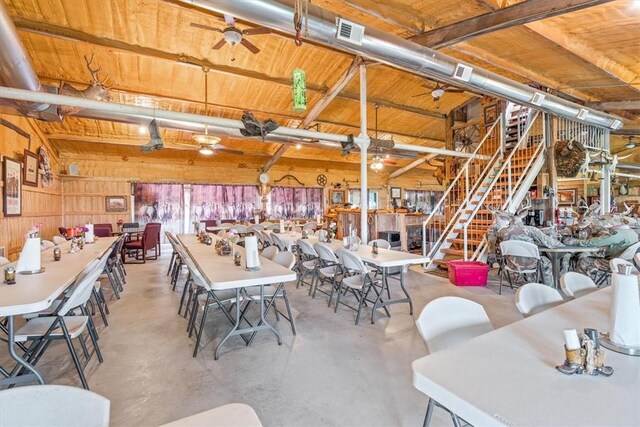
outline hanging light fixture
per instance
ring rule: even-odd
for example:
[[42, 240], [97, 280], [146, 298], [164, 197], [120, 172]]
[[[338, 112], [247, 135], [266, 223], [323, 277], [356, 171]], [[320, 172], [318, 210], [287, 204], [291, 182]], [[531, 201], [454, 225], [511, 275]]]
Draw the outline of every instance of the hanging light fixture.
[[631, 149], [635, 148], [636, 144], [631, 140], [633, 140], [633, 136], [630, 136], [629, 135], [627, 144], [625, 146], [626, 149]]
[[[213, 135], [208, 135], [208, 126], [209, 125], [205, 124], [204, 134], [194, 134], [192, 137], [193, 140], [197, 142], [201, 145], [199, 152], [204, 155], [212, 155], [215, 150], [215, 145], [221, 141], [221, 138]], [[207, 115], [208, 111], [208, 76], [209, 68], [203, 66], [203, 71], [205, 74], [205, 109], [204, 114]]]

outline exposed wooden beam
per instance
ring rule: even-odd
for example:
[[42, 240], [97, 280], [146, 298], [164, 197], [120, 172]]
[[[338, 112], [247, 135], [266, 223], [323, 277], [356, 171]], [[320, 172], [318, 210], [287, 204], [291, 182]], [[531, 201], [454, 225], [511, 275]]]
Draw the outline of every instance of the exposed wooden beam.
[[500, 30], [579, 10], [612, 1], [613, 0], [530, 0], [519, 3], [481, 15], [451, 24], [410, 38], [413, 41], [422, 45], [434, 48], [440, 48], [452, 45], [481, 35]]
[[389, 175], [389, 179], [395, 178], [411, 170], [433, 158], [437, 157], [437, 154], [429, 154], [416, 160], [405, 166], [393, 172]]
[[593, 103], [589, 103], [588, 106], [595, 108], [609, 110], [640, 110], [640, 100], [629, 100], [627, 101], [612, 101]]
[[640, 80], [638, 80], [638, 74], [621, 63], [615, 60], [615, 54], [595, 50], [590, 46], [553, 23], [545, 22], [533, 22], [525, 25], [530, 29], [541, 36], [601, 70], [610, 76], [636, 90], [640, 92]]
[[616, 130], [609, 132], [613, 135], [633, 136], [639, 135], [640, 137], [640, 129], [619, 129], [621, 130]]
[[[14, 16], [14, 23], [19, 30], [75, 42], [86, 43], [110, 49], [115, 49], [137, 55], [200, 67], [208, 67], [212, 72], [258, 80], [283, 86], [290, 87], [291, 83], [289, 78], [274, 77], [267, 74], [241, 68], [215, 63], [205, 59], [179, 53], [168, 52], [163, 50], [135, 45], [118, 40], [98, 36], [73, 29], [48, 23], [34, 21]], [[414, 107], [406, 106], [382, 99], [369, 99], [370, 104], [376, 102], [382, 106], [416, 114], [443, 119], [444, 114]], [[308, 82], [306, 86], [307, 91], [324, 93], [329, 89], [324, 86], [315, 85]], [[342, 93], [338, 97], [351, 100], [359, 100], [358, 94]]]
[[[301, 129], [305, 129], [310, 126], [333, 100], [352, 79], [356, 75], [362, 60], [360, 57], [356, 57], [346, 71], [338, 80], [322, 97], [313, 107], [308, 114], [297, 127]], [[286, 152], [289, 146], [286, 144], [282, 144], [262, 168], [262, 173], [266, 173]]]

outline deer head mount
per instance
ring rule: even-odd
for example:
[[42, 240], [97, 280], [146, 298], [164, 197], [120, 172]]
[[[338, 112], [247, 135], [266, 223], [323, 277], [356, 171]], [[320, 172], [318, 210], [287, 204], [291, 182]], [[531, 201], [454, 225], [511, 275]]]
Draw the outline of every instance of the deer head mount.
[[[108, 74], [101, 80], [99, 79], [98, 74], [102, 69], [101, 67], [93, 67], [92, 65], [96, 55], [94, 53], [89, 60], [85, 55], [84, 57], [87, 68], [91, 75], [91, 84], [83, 90], [79, 90], [64, 81], [62, 82], [58, 94], [98, 101], [107, 101], [111, 100], [109, 90], [105, 84], [108, 77]], [[79, 107], [59, 106], [58, 113], [63, 117], [72, 115], [82, 110], [83, 109]]]

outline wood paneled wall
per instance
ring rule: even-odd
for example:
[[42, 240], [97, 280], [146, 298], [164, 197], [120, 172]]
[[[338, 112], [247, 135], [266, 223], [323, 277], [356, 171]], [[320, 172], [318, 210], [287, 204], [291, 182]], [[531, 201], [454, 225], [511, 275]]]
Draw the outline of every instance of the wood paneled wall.
[[[195, 161], [191, 164], [184, 160], [164, 159], [160, 160], [143, 157], [128, 157], [126, 161], [119, 157], [84, 155], [62, 152], [61, 157], [62, 166], [66, 171], [71, 163], [78, 166], [80, 175], [86, 178], [64, 177], [65, 219], [72, 217], [71, 207], [76, 207], [88, 213], [82, 219], [95, 210], [100, 208], [96, 199], [88, 198], [83, 201], [73, 201], [80, 198], [79, 193], [103, 195], [113, 190], [115, 195], [122, 193], [129, 194], [129, 187], [124, 185], [127, 182], [159, 182], [235, 184], [257, 184], [260, 169], [265, 160], [254, 163], [250, 158], [242, 165], [212, 161]], [[359, 176], [359, 165], [355, 164], [283, 159], [268, 172], [271, 178], [270, 185], [299, 186], [295, 180], [285, 179], [277, 184], [273, 182], [288, 174], [293, 175], [307, 187], [318, 187], [317, 178], [319, 174], [327, 175], [328, 183], [325, 189], [325, 200], [328, 199], [329, 190], [336, 183], [356, 189], [360, 189]], [[378, 173], [369, 170], [368, 179], [369, 189], [378, 189], [380, 208], [390, 208], [389, 189], [384, 185], [401, 187], [407, 189], [442, 190], [430, 171], [422, 169], [415, 169], [388, 182], [389, 169]], [[85, 183], [86, 187], [79, 188], [80, 183]], [[109, 187], [109, 183], [113, 183], [115, 187]], [[71, 203], [84, 203], [75, 206]], [[345, 181], [358, 181], [346, 183]]]
[[[131, 207], [129, 203], [130, 185], [127, 180], [123, 179], [92, 177], [82, 177], [82, 178], [63, 176], [63, 211], [64, 223], [67, 227], [82, 225], [88, 223], [110, 223], [115, 231], [117, 219], [121, 219], [125, 222], [129, 222]], [[128, 203], [126, 212], [106, 212], [106, 196], [122, 196], [126, 198]]]
[[[4, 217], [2, 205], [4, 199], [0, 196], [0, 246], [5, 247], [5, 256], [12, 260], [16, 259], [24, 242], [24, 234], [36, 224], [42, 223], [42, 237], [48, 240], [58, 233], [57, 229], [62, 223], [62, 208], [61, 185], [57, 172], [59, 168], [59, 162], [56, 154], [32, 120], [16, 116], [0, 115], [0, 117], [30, 134], [30, 140], [22, 136], [6, 126], [0, 124], [0, 154], [23, 162], [24, 148], [36, 153], [40, 146], [45, 145], [50, 155], [55, 178], [52, 186], [44, 188], [40, 180], [38, 187], [22, 186], [22, 215], [18, 217]], [[0, 175], [0, 187], [4, 186]]]

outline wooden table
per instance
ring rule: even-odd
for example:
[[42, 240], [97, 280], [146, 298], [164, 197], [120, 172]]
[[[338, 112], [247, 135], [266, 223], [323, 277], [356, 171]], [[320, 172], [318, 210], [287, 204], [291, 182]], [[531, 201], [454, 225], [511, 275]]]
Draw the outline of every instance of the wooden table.
[[600, 247], [594, 247], [572, 246], [568, 245], [554, 248], [551, 248], [543, 246], [539, 246], [539, 251], [546, 254], [552, 263], [552, 272], [554, 283], [553, 282], [554, 288], [559, 289], [559, 284], [560, 272], [561, 268], [560, 263], [560, 259], [567, 253], [573, 254], [580, 253], [595, 253], [604, 248]]
[[[378, 254], [373, 254], [370, 246], [360, 244], [358, 250], [354, 252], [366, 263], [378, 267], [382, 273], [382, 283], [384, 288], [378, 297], [372, 308], [371, 322], [375, 324], [375, 313], [377, 309], [393, 304], [404, 303], [408, 303], [410, 308], [410, 314], [413, 314], [413, 306], [411, 298], [404, 286], [403, 278], [404, 274], [404, 267], [400, 273], [400, 287], [405, 296], [404, 298], [396, 299], [383, 300], [383, 295], [388, 289], [388, 280], [389, 270], [394, 267], [402, 267], [429, 262], [428, 258], [423, 256], [400, 251], [391, 250], [379, 248]], [[289, 232], [282, 234], [278, 234], [285, 244], [291, 245], [303, 236], [298, 232]], [[328, 244], [335, 252], [339, 249], [344, 249], [343, 241], [334, 239]], [[309, 236], [308, 240], [312, 245], [320, 241], [317, 236]]]
[[0, 385], [23, 383], [36, 380], [44, 385], [44, 380], [40, 373], [17, 354], [15, 350], [14, 333], [14, 316], [35, 312], [47, 309], [58, 296], [73, 283], [76, 278], [90, 262], [104, 254], [111, 246], [117, 238], [111, 237], [98, 239], [92, 244], [86, 244], [82, 250], [73, 254], [67, 252], [72, 242], [68, 241], [58, 246], [62, 249], [61, 261], [57, 262], [53, 261], [53, 247], [41, 252], [42, 266], [46, 269], [43, 273], [32, 275], [16, 274], [16, 284], [12, 285], [0, 284], [0, 317], [7, 317], [8, 323], [8, 342], [9, 354], [18, 364], [23, 366], [33, 374], [16, 377], [11, 377], [0, 380]]
[[[241, 301], [240, 294], [241, 289], [255, 286], [260, 287], [261, 325], [248, 328], [241, 329], [240, 304], [236, 304], [236, 313], [234, 326], [222, 339], [215, 348], [215, 359], [218, 359], [219, 351], [226, 340], [232, 336], [253, 332], [264, 329], [271, 329], [278, 338], [278, 343], [281, 344], [280, 334], [265, 320], [263, 310], [264, 286], [296, 280], [297, 276], [295, 272], [265, 258], [260, 257], [261, 269], [256, 271], [248, 271], [242, 266], [235, 266], [233, 256], [221, 256], [216, 253], [213, 245], [206, 245], [198, 242], [196, 234], [182, 234], [177, 237], [213, 291], [236, 290], [236, 301]], [[245, 259], [244, 248], [236, 246], [236, 250], [242, 254], [243, 264]]]
[[588, 327], [608, 331], [612, 288], [607, 288], [566, 303], [453, 347], [416, 360], [412, 363], [414, 387], [446, 407], [471, 424], [478, 426], [512, 425], [519, 426], [640, 426], [640, 358], [621, 354], [606, 350], [605, 362], [616, 370], [611, 377], [580, 375], [567, 376], [554, 369], [565, 360], [563, 329], [570, 328], [581, 330]]

